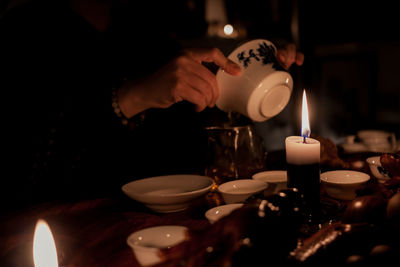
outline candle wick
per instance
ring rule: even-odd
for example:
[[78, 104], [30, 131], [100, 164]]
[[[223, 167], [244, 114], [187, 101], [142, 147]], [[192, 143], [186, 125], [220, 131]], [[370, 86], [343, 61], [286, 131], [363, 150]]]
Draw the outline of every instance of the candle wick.
[[301, 135], [303, 138], [303, 143], [306, 143], [306, 138], [310, 136], [310, 131], [307, 129], [303, 130], [302, 129], [302, 134]]

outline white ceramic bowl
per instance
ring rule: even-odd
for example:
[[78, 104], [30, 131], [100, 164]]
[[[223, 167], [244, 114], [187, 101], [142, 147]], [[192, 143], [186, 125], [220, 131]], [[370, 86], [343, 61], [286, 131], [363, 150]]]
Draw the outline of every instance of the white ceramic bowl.
[[207, 211], [206, 210], [205, 216], [209, 221], [211, 224], [214, 223], [223, 217], [227, 216], [228, 215], [235, 210], [240, 208], [244, 205], [241, 203], [237, 203], [235, 204], [228, 204], [219, 206], [212, 208]]
[[372, 174], [373, 174], [373, 176], [377, 178], [379, 182], [383, 183], [384, 182], [390, 179], [389, 172], [385, 169], [383, 168], [380, 160], [380, 156], [373, 156], [375, 157], [370, 157], [366, 159], [366, 161], [368, 164]]
[[131, 248], [138, 262], [143, 266], [149, 266], [163, 262], [162, 261], [160, 249], [166, 249], [176, 245], [188, 239], [188, 228], [183, 226], [167, 225], [169, 226], [161, 226], [146, 228], [135, 232], [129, 235], [127, 239], [127, 243]]
[[257, 180], [259, 180], [268, 183], [268, 189], [267, 187], [268, 192], [275, 193], [279, 192], [279, 191], [287, 188], [287, 172], [283, 170], [274, 170], [272, 171], [265, 171], [257, 173], [252, 176], [252, 179]]
[[129, 197], [137, 201], [141, 202], [154, 211], [163, 213], [180, 211], [186, 209], [192, 200], [205, 194], [212, 188], [214, 181], [210, 178], [205, 176], [188, 174], [179, 174], [177, 175], [170, 175], [147, 178], [134, 181], [126, 184], [122, 186], [122, 191]]
[[321, 173], [320, 177], [322, 185], [325, 189], [327, 194], [332, 197], [337, 199], [346, 200], [352, 200], [357, 197], [356, 190], [358, 189], [370, 179], [370, 176], [367, 174], [362, 172], [347, 170], [335, 170]]
[[226, 204], [239, 203], [244, 202], [248, 198], [253, 195], [261, 192], [268, 187], [268, 183], [256, 180], [250, 179], [240, 179], [221, 184], [218, 188], [218, 190], [221, 194]]

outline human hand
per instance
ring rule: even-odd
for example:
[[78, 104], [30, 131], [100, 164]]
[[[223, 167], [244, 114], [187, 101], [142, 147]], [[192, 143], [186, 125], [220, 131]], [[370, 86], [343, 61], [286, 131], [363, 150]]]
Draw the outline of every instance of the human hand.
[[215, 75], [207, 68], [201, 62], [211, 62], [222, 68], [228, 73], [236, 76], [241, 74], [241, 68], [237, 64], [226, 58], [220, 50], [216, 48], [210, 49], [191, 49], [185, 51], [154, 74], [139, 81], [127, 82], [120, 90], [119, 95], [119, 103], [122, 111], [126, 117], [130, 117], [144, 110], [151, 108], [166, 108], [178, 102], [185, 100], [194, 104], [196, 111], [200, 112], [207, 107], [213, 107], [219, 96], [219, 91]]
[[303, 64], [304, 60], [304, 54], [298, 51], [294, 43], [290, 43], [285, 46], [285, 47], [278, 49], [277, 54], [277, 58], [280, 64], [287, 70], [295, 63], [295, 64], [300, 66]]

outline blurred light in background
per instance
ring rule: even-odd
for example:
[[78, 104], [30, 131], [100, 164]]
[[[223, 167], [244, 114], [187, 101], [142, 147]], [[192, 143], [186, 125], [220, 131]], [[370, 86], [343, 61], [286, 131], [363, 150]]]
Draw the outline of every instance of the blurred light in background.
[[226, 24], [224, 27], [224, 31], [225, 35], [229, 36], [232, 35], [232, 34], [234, 30], [232, 25], [230, 24]]
[[244, 26], [239, 23], [233, 24], [228, 24], [228, 19], [225, 0], [205, 0], [205, 19], [208, 25], [207, 36], [210, 37], [215, 37], [235, 39], [236, 38], [242, 38], [246, 37], [247, 33]]

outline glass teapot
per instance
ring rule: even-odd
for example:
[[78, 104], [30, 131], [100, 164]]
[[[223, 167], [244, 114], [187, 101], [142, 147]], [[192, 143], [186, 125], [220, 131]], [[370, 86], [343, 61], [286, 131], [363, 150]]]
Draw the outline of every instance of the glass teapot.
[[205, 175], [213, 178], [217, 185], [221, 184], [228, 181], [238, 179], [251, 179], [251, 177], [254, 173], [264, 169], [266, 161], [266, 153], [263, 144], [262, 139], [257, 135], [255, 133], [252, 125], [236, 126], [229, 126], [225, 125], [221, 126], [205, 127], [208, 135], [208, 147], [207, 151]]

